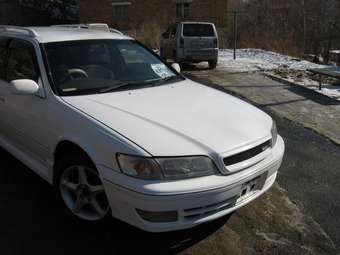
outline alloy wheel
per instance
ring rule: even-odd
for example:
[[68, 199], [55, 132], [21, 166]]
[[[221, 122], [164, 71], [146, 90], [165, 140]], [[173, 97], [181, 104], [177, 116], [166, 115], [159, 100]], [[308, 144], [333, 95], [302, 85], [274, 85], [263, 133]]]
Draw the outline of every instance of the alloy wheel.
[[107, 214], [109, 210], [109, 204], [107, 200], [103, 184], [97, 172], [90, 168], [85, 166], [71, 166], [64, 171], [60, 179], [59, 189], [63, 200], [70, 211], [81, 219], [89, 221], [97, 221], [103, 219]]

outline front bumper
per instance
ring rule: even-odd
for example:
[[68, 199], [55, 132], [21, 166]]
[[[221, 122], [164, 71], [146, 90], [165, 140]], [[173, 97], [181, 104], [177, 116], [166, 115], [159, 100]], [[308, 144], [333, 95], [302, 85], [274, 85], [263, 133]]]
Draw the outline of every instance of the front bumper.
[[[246, 171], [248, 173], [246, 177], [241, 173], [236, 173], [233, 177], [227, 176], [210, 177], [213, 180], [216, 178], [224, 178], [226, 185], [201, 191], [188, 193], [161, 195], [146, 194], [137, 189], [126, 188], [130, 186], [117, 183], [104, 179], [104, 184], [111, 207], [113, 216], [139, 228], [151, 232], [164, 232], [190, 228], [205, 222], [217, 219], [231, 213], [249, 203], [263, 194], [273, 185], [276, 179], [278, 170], [282, 162], [284, 151], [284, 143], [281, 137], [279, 137], [277, 144], [273, 149], [271, 160], [257, 165]], [[136, 209], [151, 212], [163, 212], [176, 211], [178, 216], [177, 220], [172, 222], [157, 223], [144, 220], [138, 213]], [[256, 181], [256, 187], [251, 191], [242, 195], [245, 186], [254, 182]], [[230, 179], [236, 180], [235, 175], [243, 176], [236, 181], [230, 182]], [[138, 180], [133, 180], [133, 182], [138, 182]], [[205, 181], [210, 178], [207, 176]]]

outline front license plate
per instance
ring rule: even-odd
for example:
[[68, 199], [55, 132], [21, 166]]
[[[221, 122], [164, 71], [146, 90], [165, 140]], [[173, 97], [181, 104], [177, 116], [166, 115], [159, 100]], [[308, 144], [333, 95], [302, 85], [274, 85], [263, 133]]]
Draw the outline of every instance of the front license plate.
[[240, 202], [246, 199], [254, 194], [258, 191], [262, 189], [264, 182], [265, 178], [267, 174], [263, 174], [259, 176], [243, 184], [242, 184], [241, 188], [241, 192], [240, 192], [238, 201], [236, 202]]

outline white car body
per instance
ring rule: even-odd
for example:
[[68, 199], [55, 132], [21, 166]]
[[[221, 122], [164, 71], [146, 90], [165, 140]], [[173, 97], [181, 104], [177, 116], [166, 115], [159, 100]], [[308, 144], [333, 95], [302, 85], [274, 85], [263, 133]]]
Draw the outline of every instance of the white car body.
[[[41, 74], [38, 93], [34, 96], [16, 95], [9, 90], [9, 84], [0, 79], [0, 144], [49, 183], [54, 184], [55, 152], [59, 146], [71, 142], [84, 150], [94, 163], [104, 184], [113, 216], [137, 227], [152, 232], [162, 232], [188, 228], [227, 215], [257, 198], [269, 189], [275, 181], [284, 153], [284, 143], [280, 135], [274, 146], [249, 159], [230, 166], [225, 166], [223, 159], [230, 156], [246, 151], [272, 139], [271, 130], [273, 122], [269, 116], [253, 106], [227, 94], [187, 79], [178, 83], [162, 86], [103, 94], [63, 97], [57, 96], [51, 88], [39, 44], [48, 42], [96, 39], [132, 39], [122, 35], [98, 31], [89, 31], [78, 29], [55, 27], [53, 28], [32, 28], [36, 36], [30, 36], [17, 32], [2, 32], [0, 36], [25, 39], [34, 45]], [[116, 159], [117, 153], [150, 157], [206, 156], [212, 159], [220, 174], [184, 180], [152, 181], [136, 179], [122, 173]], [[137, 213], [136, 209], [152, 212], [162, 212], [175, 211], [179, 214], [177, 222], [150, 222], [145, 220]], [[255, 180], [259, 188], [241, 197], [242, 190]]]

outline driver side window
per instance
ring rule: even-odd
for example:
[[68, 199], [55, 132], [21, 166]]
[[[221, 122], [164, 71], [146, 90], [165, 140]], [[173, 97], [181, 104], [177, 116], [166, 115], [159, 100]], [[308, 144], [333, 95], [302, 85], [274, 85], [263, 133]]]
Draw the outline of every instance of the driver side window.
[[9, 55], [7, 69], [7, 81], [17, 80], [18, 79], [30, 79], [38, 82], [39, 76], [36, 56], [33, 45], [23, 40], [14, 39], [11, 43], [9, 47]]

